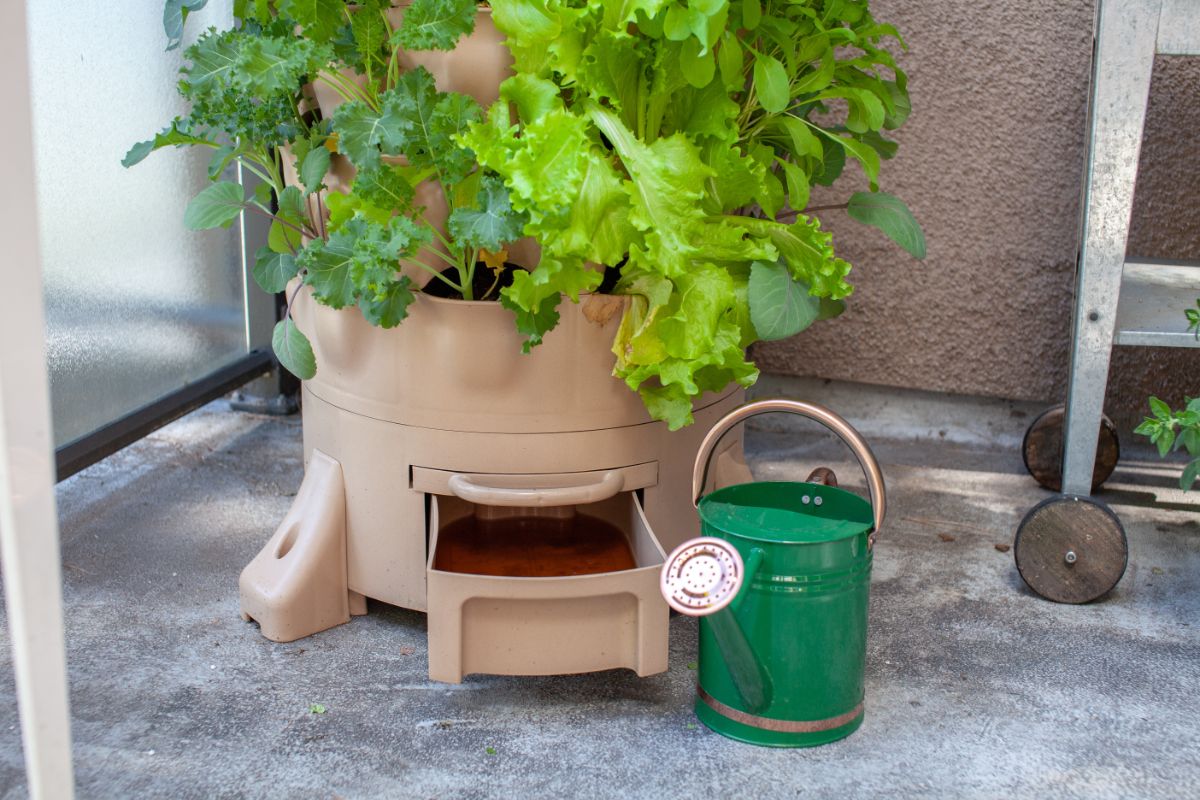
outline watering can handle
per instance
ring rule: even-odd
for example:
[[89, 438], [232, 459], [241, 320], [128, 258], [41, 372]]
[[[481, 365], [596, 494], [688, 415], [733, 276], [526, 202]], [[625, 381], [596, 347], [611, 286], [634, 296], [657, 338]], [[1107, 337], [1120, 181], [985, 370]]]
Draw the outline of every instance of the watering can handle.
[[710, 458], [718, 442], [734, 426], [750, 417], [772, 412], [785, 412], [794, 413], [818, 421], [842, 439], [855, 454], [867, 478], [875, 526], [868, 539], [871, 547], [881, 530], [886, 508], [885, 488], [881, 470], [871, 450], [863, 438], [846, 420], [824, 407], [799, 401], [780, 399], [771, 399], [748, 403], [727, 414], [708, 432], [703, 440], [694, 465], [692, 494], [694, 503], [698, 505], [707, 479]]

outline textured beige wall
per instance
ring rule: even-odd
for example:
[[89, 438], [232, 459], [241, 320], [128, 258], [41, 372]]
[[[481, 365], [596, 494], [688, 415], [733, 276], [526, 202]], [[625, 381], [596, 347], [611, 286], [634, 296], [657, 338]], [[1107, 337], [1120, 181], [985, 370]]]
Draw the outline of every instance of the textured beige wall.
[[[928, 238], [928, 259], [916, 263], [878, 233], [851, 221], [841, 212], [825, 212], [823, 222], [835, 232], [839, 252], [856, 266], [851, 277], [857, 287], [847, 314], [787, 341], [756, 346], [754, 356], [765, 371], [1059, 403], [1065, 396], [1086, 118], [1094, 5], [1090, 0], [1064, 0], [1054, 3], [875, 0], [875, 17], [898, 25], [911, 49], [901, 60], [909, 74], [914, 113], [898, 137], [902, 145], [896, 160], [884, 164], [882, 188], [903, 197], [920, 220]], [[1200, 259], [1200, 59], [1160, 58], [1156, 64], [1129, 253], [1141, 257]], [[1115, 352], [1107, 408], [1125, 428], [1140, 417], [1149, 393], [1180, 401], [1185, 393], [1200, 394], [1200, 352], [1119, 347]], [[844, 201], [855, 185], [814, 195], [813, 205]]]

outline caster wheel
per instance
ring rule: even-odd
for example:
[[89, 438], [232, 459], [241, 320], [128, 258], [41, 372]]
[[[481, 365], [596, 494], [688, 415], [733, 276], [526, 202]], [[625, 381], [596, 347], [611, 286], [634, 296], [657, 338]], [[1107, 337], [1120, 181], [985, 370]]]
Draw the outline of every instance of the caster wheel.
[[1077, 604], [1090, 602], [1106, 594], [1119, 582], [1125, 571], [1128, 559], [1127, 538], [1119, 519], [1107, 506], [1092, 499], [1070, 495], [1061, 495], [1042, 502], [1029, 511], [1018, 527], [1013, 549], [1017, 568], [1023, 580], [1037, 594], [1055, 602]]
[[[1062, 470], [1065, 406], [1059, 405], [1046, 410], [1033, 421], [1027, 430], [1023, 441], [1022, 450], [1025, 466], [1030, 475], [1043, 487], [1055, 492], [1062, 491]], [[1102, 420], [1098, 439], [1092, 485], [1092, 492], [1096, 491], [1111, 475], [1119, 460], [1120, 451], [1116, 428], [1113, 422], [1105, 415]]]

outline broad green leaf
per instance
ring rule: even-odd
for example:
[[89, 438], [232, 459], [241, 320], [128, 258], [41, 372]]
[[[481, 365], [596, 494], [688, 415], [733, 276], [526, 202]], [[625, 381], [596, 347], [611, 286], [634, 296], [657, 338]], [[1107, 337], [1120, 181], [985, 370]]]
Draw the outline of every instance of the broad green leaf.
[[[826, 138], [822, 138], [823, 155], [820, 167], [813, 175], [814, 183], [825, 186], [830, 186], [839, 178], [844, 169], [846, 158], [845, 148], [840, 144], [841, 140], [836, 137]], [[805, 122], [805, 127], [810, 127]]]
[[781, 165], [784, 171], [788, 190], [788, 201], [791, 209], [802, 212], [809, 202], [809, 180], [807, 174], [795, 163], [788, 161], [780, 161]]
[[854, 289], [844, 280], [850, 269], [849, 264], [834, 254], [831, 234], [820, 229], [818, 220], [799, 215], [794, 223], [788, 224], [763, 219], [744, 217], [739, 219], [738, 224], [756, 235], [768, 238], [777, 249], [780, 257], [787, 266], [793, 278], [806, 284], [813, 295], [838, 299], [848, 296]]
[[312, 379], [316, 373], [315, 357], [310, 343], [307, 338], [296, 326], [293, 320], [289, 317], [276, 324], [272, 337], [272, 347], [281, 365], [294, 375], [302, 380]]
[[672, 41], [683, 41], [692, 35], [703, 42], [707, 37], [708, 16], [695, 7], [674, 4], [669, 7], [665, 16], [663, 30], [666, 38]]
[[262, 247], [257, 251], [252, 271], [252, 276], [258, 284], [266, 293], [273, 294], [284, 291], [289, 281], [297, 274], [298, 268], [294, 257], [288, 253], [277, 253], [266, 247]]
[[305, 188], [305, 195], [311, 194], [323, 187], [323, 181], [330, 167], [331, 154], [325, 147], [319, 146], [311, 149], [304, 157], [299, 168], [299, 177]]
[[891, 130], [898, 128], [906, 121], [911, 112], [911, 103], [907, 91], [899, 87], [895, 82], [885, 81], [885, 85], [889, 92], [892, 102], [892, 109], [885, 117], [884, 128]]
[[268, 233], [268, 247], [276, 253], [295, 253], [302, 244], [302, 229], [306, 221], [306, 205], [299, 187], [287, 186], [278, 198], [277, 220], [273, 221]]
[[763, 110], [774, 113], [782, 112], [788, 107], [790, 99], [788, 75], [782, 63], [772, 56], [756, 55], [753, 73], [754, 87]]
[[926, 254], [926, 243], [922, 229], [908, 208], [899, 198], [884, 192], [857, 192], [851, 196], [847, 209], [848, 215], [860, 222], [876, 227], [914, 257], [922, 260]]
[[793, 90], [793, 96], [800, 96], [822, 91], [830, 85], [834, 77], [836, 64], [833, 49], [822, 52], [820, 65], [799, 80]]
[[182, 43], [184, 25], [189, 12], [201, 10], [206, 4], [207, 0], [166, 0], [163, 13], [163, 25], [168, 41], [167, 51], [176, 49]]
[[193, 230], [203, 230], [218, 227], [228, 227], [238, 216], [246, 204], [243, 187], [239, 184], [230, 182], [218, 182], [206, 188], [190, 202], [185, 212], [184, 221], [185, 226]]
[[755, 261], [752, 265], [749, 286], [749, 300], [751, 315], [755, 329], [762, 340], [769, 341], [788, 338], [810, 326], [819, 317], [820, 301], [810, 294], [806, 285], [792, 278], [786, 266]]
[[477, 249], [482, 248], [497, 252], [503, 245], [520, 237], [527, 216], [513, 210], [507, 189], [498, 177], [489, 176], [484, 179], [474, 207], [456, 208], [449, 218], [448, 228], [456, 243]]
[[1160, 399], [1152, 396], [1149, 400], [1150, 407], [1154, 416], [1163, 421], [1168, 421], [1172, 419], [1173, 415], [1169, 405]]
[[477, 8], [475, 0], [413, 0], [406, 10], [401, 24], [392, 36], [393, 43], [410, 50], [453, 50], [460, 38], [474, 31]]
[[744, 88], [745, 76], [743, 71], [744, 53], [737, 37], [728, 31], [722, 38], [720, 46], [717, 50], [717, 61], [723, 84], [727, 91], [734, 92], [740, 91]]
[[1180, 478], [1179, 484], [1181, 489], [1188, 492], [1193, 486], [1198, 476], [1200, 476], [1200, 457], [1189, 462], [1185, 467]]
[[305, 37], [317, 42], [327, 42], [333, 38], [339, 29], [347, 20], [344, 14], [345, 4], [340, 0], [279, 0], [278, 5], [280, 13], [294, 20], [302, 26]]
[[818, 159], [823, 159], [824, 150], [821, 141], [813, 132], [808, 124], [796, 117], [788, 115], [780, 118], [778, 123], [786, 132], [792, 143], [792, 152], [798, 158], [812, 157]]
[[500, 86], [500, 95], [503, 99], [516, 105], [518, 118], [526, 124], [532, 123], [551, 111], [564, 109], [563, 103], [559, 96], [559, 87], [552, 81], [532, 75], [521, 73], [506, 79]]
[[679, 58], [680, 67], [686, 79], [691, 86], [698, 88], [703, 88], [713, 81], [716, 69], [715, 60], [712, 51], [708, 49], [698, 40], [694, 38], [690, 38], [683, 43], [680, 49]]
[[743, 0], [742, 5], [742, 27], [748, 30], [753, 30], [757, 28], [762, 18], [762, 10], [760, 0]]

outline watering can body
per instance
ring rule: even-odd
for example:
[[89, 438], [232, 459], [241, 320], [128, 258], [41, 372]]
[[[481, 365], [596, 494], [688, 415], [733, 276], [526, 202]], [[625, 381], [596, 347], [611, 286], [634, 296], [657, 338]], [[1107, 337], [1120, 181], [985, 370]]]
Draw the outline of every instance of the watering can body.
[[[800, 747], [824, 744], [847, 736], [862, 725], [870, 576], [874, 541], [883, 519], [885, 501], [882, 474], [866, 443], [843, 419], [820, 407], [783, 399], [751, 403], [725, 417], [707, 436], [698, 455], [693, 483], [703, 537], [677, 548], [685, 557], [705, 541], [731, 550], [723, 562], [738, 586], [734, 595], [700, 610], [706, 600], [679, 579], [690, 569], [685, 563], [675, 574], [675, 596], [667, 598], [674, 608], [701, 617], [696, 715], [706, 726], [730, 738], [765, 746]], [[770, 411], [788, 411], [817, 419], [839, 435], [853, 449], [865, 471], [872, 502], [835, 486], [794, 482], [757, 482], [725, 487], [700, 498], [706, 479], [708, 458], [720, 437], [743, 418]], [[693, 559], [692, 574], [703, 580], [712, 569]], [[668, 594], [669, 575], [664, 567], [664, 594]]]
[[[710, 728], [728, 737], [760, 745], [794, 747], [818, 745], [845, 737], [862, 724], [869, 588], [872, 551], [867, 540], [871, 508], [860, 498], [836, 487], [793, 483], [753, 483], [722, 489], [701, 500], [702, 534], [724, 540], [737, 549], [747, 567], [744, 583], [725, 614], [733, 616], [749, 648], [722, 647], [719, 635], [720, 616], [701, 617], [696, 715]], [[823, 499], [821, 507], [865, 523], [863, 531], [825, 540], [822, 530], [799, 536], [785, 534], [790, 504], [800, 505]], [[766, 698], [745, 698], [730, 671], [733, 660], [752, 658], [770, 686]], [[753, 524], [746, 524], [746, 514], [710, 513], [722, 505], [760, 509]]]

